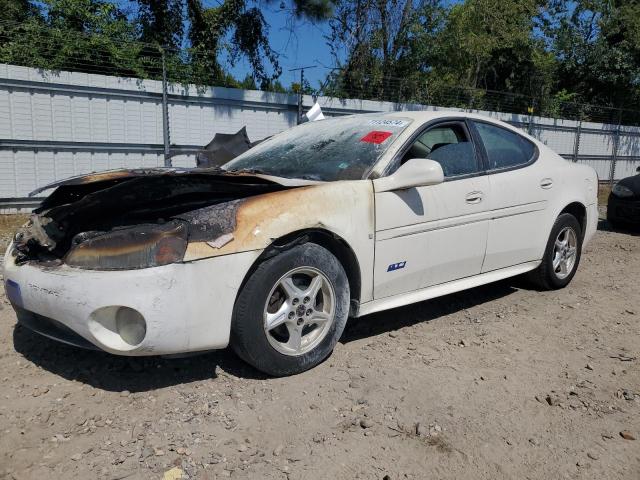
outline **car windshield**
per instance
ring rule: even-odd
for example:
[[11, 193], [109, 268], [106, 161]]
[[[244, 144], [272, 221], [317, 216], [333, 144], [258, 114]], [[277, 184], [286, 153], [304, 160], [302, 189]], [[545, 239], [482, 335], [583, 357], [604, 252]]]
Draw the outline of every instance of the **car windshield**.
[[362, 179], [402, 131], [411, 123], [411, 119], [367, 114], [309, 122], [293, 128], [264, 141], [221, 167], [228, 171], [248, 171], [283, 177], [325, 181]]

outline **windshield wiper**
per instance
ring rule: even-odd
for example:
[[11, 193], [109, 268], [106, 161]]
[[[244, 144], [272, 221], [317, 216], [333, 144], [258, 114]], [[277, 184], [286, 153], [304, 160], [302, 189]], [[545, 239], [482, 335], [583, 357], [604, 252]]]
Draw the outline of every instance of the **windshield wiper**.
[[229, 169], [221, 169], [224, 171], [228, 173], [240, 174], [244, 173], [253, 174], [261, 174], [270, 175], [269, 173], [259, 169], [253, 168], [243, 168], [235, 170]]
[[244, 168], [236, 170], [231, 170], [223, 169], [223, 171], [233, 174], [259, 174], [266, 175], [283, 178], [292, 179], [299, 179], [313, 181], [324, 181], [316, 175], [287, 175], [278, 173], [268, 172], [260, 169], [254, 168]]

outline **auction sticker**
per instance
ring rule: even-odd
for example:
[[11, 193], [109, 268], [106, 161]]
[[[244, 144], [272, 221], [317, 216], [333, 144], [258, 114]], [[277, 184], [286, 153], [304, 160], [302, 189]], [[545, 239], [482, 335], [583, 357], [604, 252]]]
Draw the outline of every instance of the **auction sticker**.
[[372, 119], [374, 120], [369, 120], [368, 125], [380, 126], [389, 127], [395, 127], [397, 128], [404, 127], [409, 123], [405, 120], [393, 119]]
[[384, 131], [371, 131], [361, 138], [360, 141], [369, 143], [378, 144], [382, 143], [392, 135], [392, 132]]

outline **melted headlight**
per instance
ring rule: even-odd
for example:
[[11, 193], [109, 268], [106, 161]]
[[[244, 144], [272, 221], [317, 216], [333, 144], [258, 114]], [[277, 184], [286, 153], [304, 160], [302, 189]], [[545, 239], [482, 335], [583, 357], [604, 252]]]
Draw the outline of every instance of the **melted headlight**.
[[100, 232], [87, 232], [76, 235], [72, 241], [72, 246], [63, 261], [70, 266], [87, 269], [104, 270], [114, 270], [137, 269], [159, 266], [177, 262], [183, 259], [187, 244], [187, 227], [183, 222], [173, 221], [163, 224], [146, 224], [133, 227], [123, 228], [104, 233]]

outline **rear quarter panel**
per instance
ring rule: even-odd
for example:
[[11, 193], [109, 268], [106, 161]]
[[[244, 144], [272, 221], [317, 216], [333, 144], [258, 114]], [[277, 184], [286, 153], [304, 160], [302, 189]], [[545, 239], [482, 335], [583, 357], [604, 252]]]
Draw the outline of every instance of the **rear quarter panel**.
[[565, 160], [546, 146], [540, 144], [539, 148], [553, 161], [549, 163], [554, 180], [554, 192], [549, 209], [550, 214], [547, 220], [547, 231], [550, 231], [556, 219], [567, 206], [573, 203], [580, 203], [586, 208], [587, 212], [586, 226], [584, 234], [583, 246], [587, 244], [597, 229], [598, 215], [597, 207], [598, 179], [595, 170], [591, 167]]

